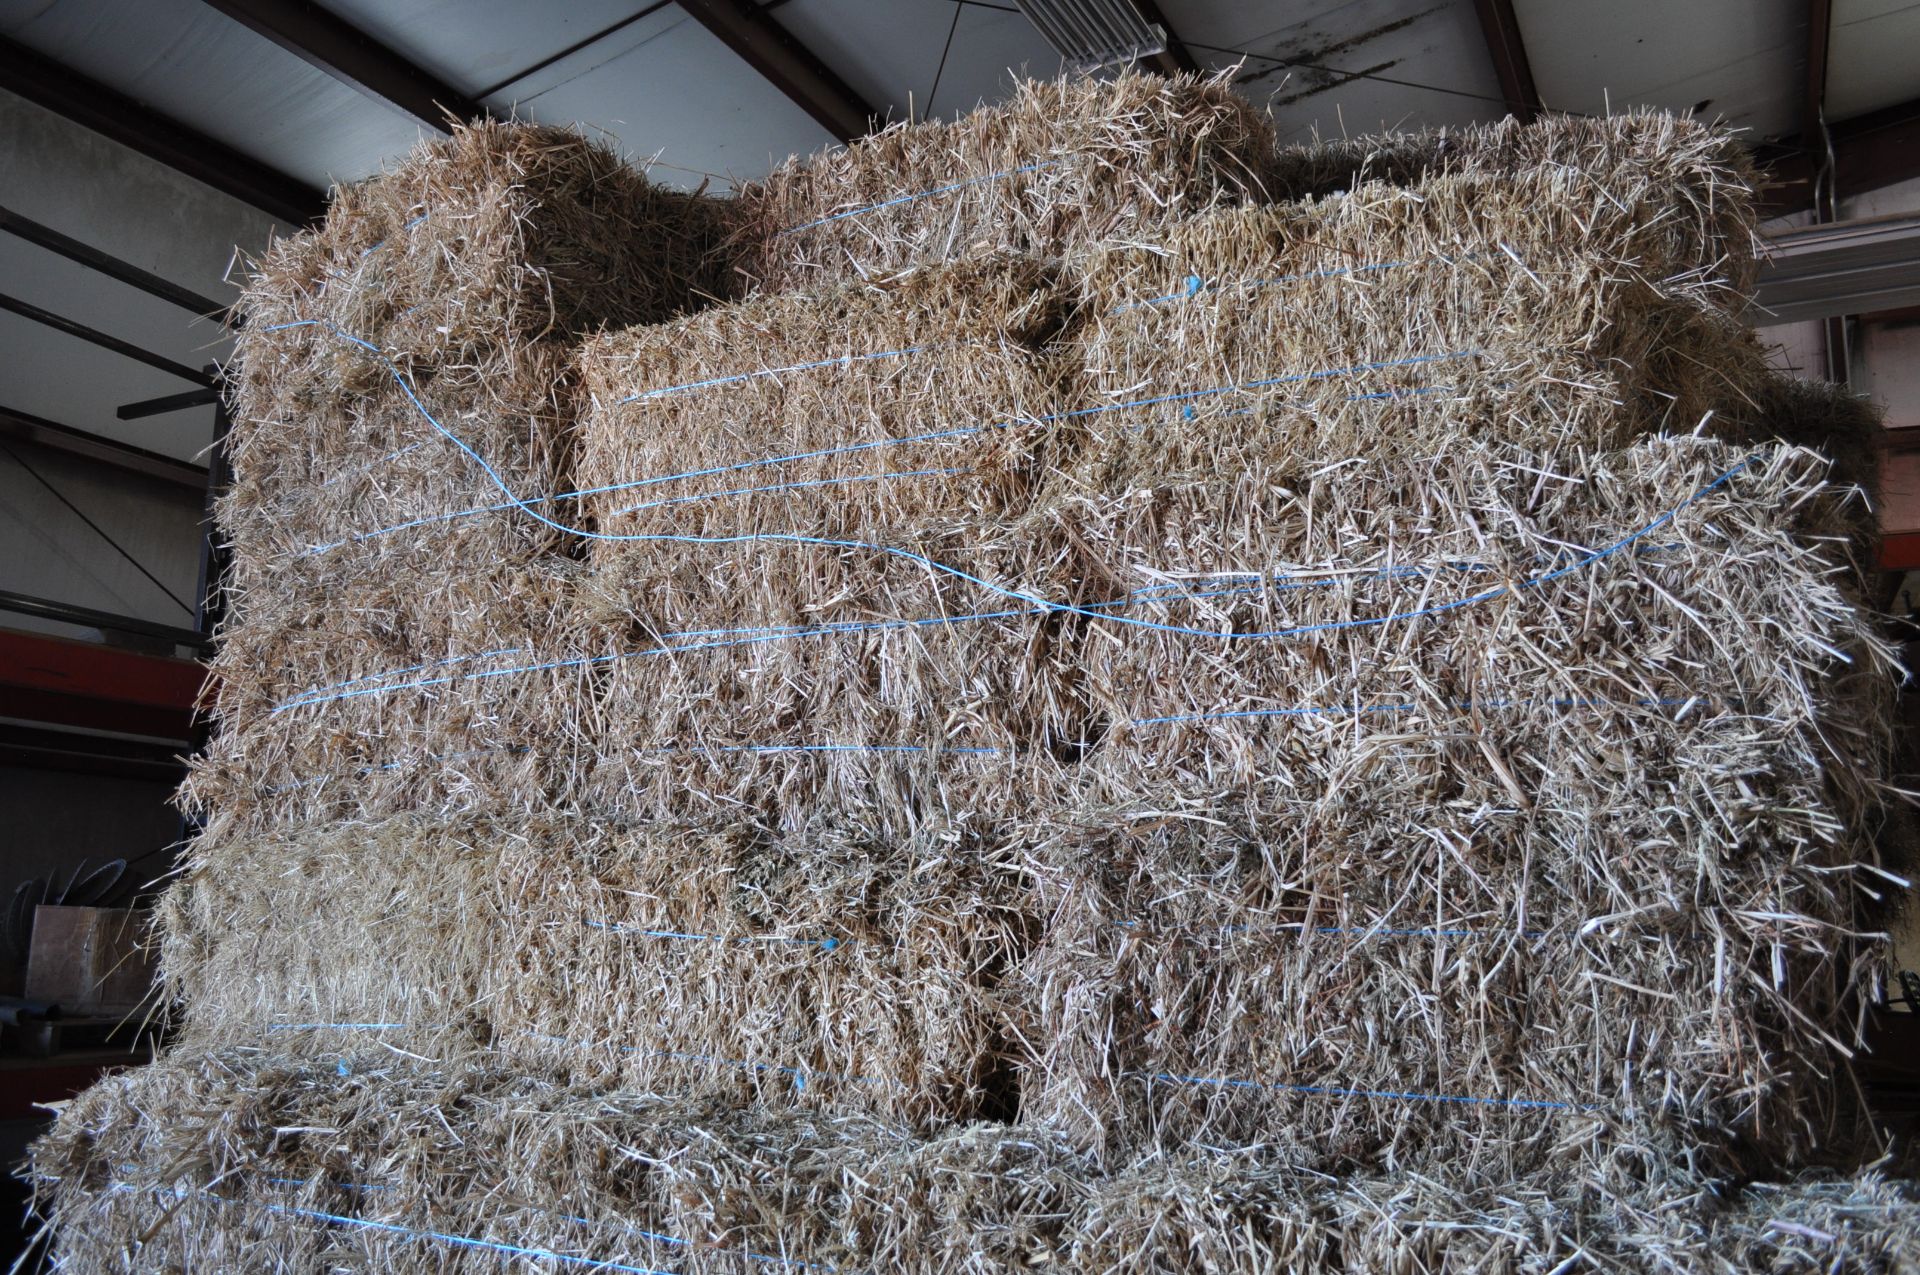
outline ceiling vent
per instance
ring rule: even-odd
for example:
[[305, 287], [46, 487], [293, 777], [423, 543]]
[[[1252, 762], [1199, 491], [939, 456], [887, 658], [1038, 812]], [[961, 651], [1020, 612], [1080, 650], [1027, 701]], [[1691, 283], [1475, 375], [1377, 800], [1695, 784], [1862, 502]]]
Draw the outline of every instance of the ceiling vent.
[[1168, 51], [1166, 30], [1148, 21], [1130, 0], [1016, 0], [1019, 7], [1055, 50], [1061, 54], [1070, 70], [1083, 73], [1140, 60]]

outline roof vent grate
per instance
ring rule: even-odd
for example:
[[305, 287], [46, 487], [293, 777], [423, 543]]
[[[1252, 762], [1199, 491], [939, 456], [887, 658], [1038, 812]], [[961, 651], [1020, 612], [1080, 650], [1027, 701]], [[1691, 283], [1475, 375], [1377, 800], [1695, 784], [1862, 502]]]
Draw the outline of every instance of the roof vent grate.
[[1061, 54], [1070, 70], [1085, 73], [1111, 66], [1137, 61], [1168, 51], [1167, 31], [1147, 20], [1130, 0], [1016, 0], [1017, 4], [1053, 48]]

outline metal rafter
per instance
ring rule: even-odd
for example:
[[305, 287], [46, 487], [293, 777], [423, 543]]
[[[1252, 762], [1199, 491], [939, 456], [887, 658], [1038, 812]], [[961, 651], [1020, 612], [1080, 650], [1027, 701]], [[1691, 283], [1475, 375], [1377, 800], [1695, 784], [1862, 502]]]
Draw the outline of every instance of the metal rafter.
[[206, 468], [152, 451], [73, 428], [35, 415], [0, 405], [0, 440], [25, 442], [77, 455], [198, 491], [205, 490], [208, 472]]
[[306, 0], [204, 0], [206, 4], [331, 76], [370, 97], [443, 132], [451, 131], [449, 117], [465, 122], [488, 115], [485, 106], [337, 16]]
[[0, 206], [0, 230], [46, 249], [104, 275], [165, 300], [194, 313], [219, 320], [226, 318], [226, 308], [221, 303], [131, 264]]
[[0, 86], [220, 191], [254, 206], [294, 227], [319, 218], [326, 207], [323, 193], [288, 175], [247, 156], [96, 81], [72, 71], [11, 40], [0, 38]]
[[680, 0], [681, 7], [842, 143], [869, 133], [883, 115], [789, 32], [749, 0]]
[[177, 362], [7, 294], [0, 294], [0, 311], [12, 313], [191, 382], [210, 388], [218, 383], [213, 375]]
[[1503, 96], [1511, 112], [1523, 122], [1531, 121], [1542, 112], [1543, 106], [1533, 76], [1512, 0], [1473, 0]]
[[1198, 65], [1172, 25], [1167, 19], [1156, 0], [1133, 0], [1135, 6], [1148, 23], [1159, 26], [1165, 33], [1167, 47], [1165, 51], [1146, 60], [1146, 65], [1168, 76], [1195, 73], [1199, 70]]

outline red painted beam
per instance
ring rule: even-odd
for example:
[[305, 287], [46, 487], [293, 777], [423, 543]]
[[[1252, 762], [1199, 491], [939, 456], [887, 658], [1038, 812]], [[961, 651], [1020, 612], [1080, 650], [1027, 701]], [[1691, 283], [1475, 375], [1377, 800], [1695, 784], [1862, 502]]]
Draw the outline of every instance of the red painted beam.
[[1886, 534], [1882, 539], [1879, 564], [1882, 570], [1901, 571], [1920, 569], [1920, 532], [1899, 532]]
[[205, 676], [205, 668], [191, 661], [143, 654], [92, 643], [0, 629], [0, 716], [64, 725], [183, 740], [190, 738], [194, 706]]

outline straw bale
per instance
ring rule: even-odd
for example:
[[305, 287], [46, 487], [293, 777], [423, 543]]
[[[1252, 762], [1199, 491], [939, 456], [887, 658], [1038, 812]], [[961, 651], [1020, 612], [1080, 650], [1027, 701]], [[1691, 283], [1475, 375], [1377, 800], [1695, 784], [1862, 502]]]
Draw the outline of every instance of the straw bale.
[[[527, 810], [545, 805], [566, 776], [552, 765], [571, 713], [590, 698], [572, 623], [575, 561], [529, 553], [490, 565], [456, 561], [430, 570], [383, 570], [377, 562], [349, 572], [322, 557], [286, 569], [223, 634], [211, 667], [212, 709], [220, 729], [192, 766], [180, 798], [185, 806], [232, 830], [424, 808], [475, 809], [506, 802]], [[505, 665], [536, 667], [509, 678], [480, 681], [459, 679]], [[375, 693], [396, 678], [410, 683], [405, 696]]]
[[466, 1273], [563, 1267], [720, 1272], [778, 1269], [1002, 1272], [1043, 1268], [1096, 1272], [1346, 1271], [1535, 1272], [1550, 1270], [1873, 1273], [1912, 1271], [1920, 1238], [1920, 1193], [1871, 1171], [1742, 1186], [1675, 1172], [1632, 1192], [1572, 1191], [1531, 1178], [1470, 1187], [1411, 1176], [1303, 1174], [1270, 1156], [1196, 1151], [1102, 1171], [1042, 1127], [976, 1126], [921, 1139], [886, 1123], [570, 1087], [542, 1073], [424, 1066], [390, 1055], [342, 1055], [321, 1065], [233, 1052], [176, 1057], [108, 1080], [69, 1105], [33, 1152], [39, 1207], [56, 1222], [57, 1260], [89, 1271], [271, 1269], [291, 1274], [423, 1268]]
[[[1342, 546], [1371, 545], [1378, 558], [1341, 557], [1342, 572], [1223, 587], [1226, 599], [1142, 608], [1162, 621], [1224, 633], [1308, 631], [1285, 640], [1228, 642], [1122, 627], [1088, 641], [1077, 664], [1097, 718], [1113, 726], [1082, 768], [1102, 771], [1109, 813], [1041, 855], [1053, 925], [1036, 957], [1041, 1081], [1032, 1110], [1132, 1147], [1143, 1139], [1233, 1141], [1281, 1136], [1399, 1161], [1463, 1143], [1522, 1158], [1581, 1143], [1629, 1148], [1646, 1123], [1689, 1127], [1700, 1146], [1794, 1158], [1832, 1135], [1825, 1122], [1863, 1004], [1878, 992], [1885, 945], [1854, 930], [1854, 907], [1880, 889], [1874, 833], [1890, 775], [1894, 653], [1863, 606], [1848, 493], [1824, 484], [1825, 463], [1804, 450], [1765, 450], [1743, 456], [1723, 443], [1674, 438], [1599, 457], [1563, 453], [1550, 462], [1469, 449], [1416, 475], [1359, 461], [1303, 485], [1292, 520], [1253, 540], [1287, 564], [1335, 559]], [[1155, 511], [1151, 560], [1178, 579], [1203, 569], [1181, 555], [1190, 538], [1212, 562], [1231, 492], [1213, 490]], [[1573, 563], [1656, 524], [1658, 535], [1581, 571]], [[1374, 618], [1418, 609], [1431, 616], [1383, 627]], [[1364, 1099], [1344, 1090], [1461, 1100]]]
[[[222, 511], [239, 553], [268, 558], [390, 525], [498, 501], [500, 492], [408, 399], [408, 390], [520, 491], [552, 492], [564, 473], [564, 433], [574, 417], [564, 386], [561, 344], [601, 326], [660, 321], [704, 303], [715, 293], [714, 246], [726, 218], [717, 201], [654, 187], [609, 150], [565, 129], [484, 121], [419, 147], [389, 171], [337, 192], [321, 228], [278, 241], [254, 264], [236, 309], [243, 318], [231, 371], [235, 486]], [[509, 519], [433, 525], [426, 535], [459, 537], [479, 526], [526, 534]]]
[[313, 342], [310, 328], [273, 330], [279, 325], [317, 319], [397, 353], [403, 367], [425, 377], [497, 356], [500, 351], [595, 329], [664, 320], [718, 294], [714, 245], [728, 218], [723, 202], [654, 186], [609, 149], [569, 129], [484, 121], [457, 126], [450, 137], [427, 140], [384, 173], [336, 191], [319, 229], [277, 241], [255, 262], [238, 307], [246, 322], [237, 347], [241, 401], [334, 401], [381, 385], [381, 379], [340, 346]]
[[[1727, 312], [1745, 302], [1732, 278], [1746, 263], [1706, 258], [1612, 203], [1577, 172], [1549, 169], [1522, 178], [1448, 177], [1408, 189], [1374, 185], [1318, 202], [1224, 211], [1175, 223], [1155, 238], [1094, 248], [1073, 263], [1084, 323], [1074, 336], [1084, 367], [1085, 404], [1079, 415], [1087, 464], [1124, 452], [1145, 472], [1236, 460], [1244, 442], [1307, 466], [1364, 454], [1432, 455], [1458, 436], [1510, 440], [1545, 452], [1562, 445], [1618, 446], [1654, 430], [1690, 431], [1709, 413], [1741, 420], [1751, 413], [1765, 366], [1758, 344]], [[1240, 420], [1248, 412], [1266, 416], [1258, 430]]]
[[[392, 784], [421, 757], [459, 759], [464, 772], [413, 792], [412, 800], [471, 807], [478, 791], [535, 798], [525, 761], [545, 712], [571, 701], [574, 679], [521, 679], [493, 699], [465, 700], [425, 692], [405, 704], [358, 695], [370, 672], [473, 667], [476, 654], [564, 661], [568, 538], [511, 508], [502, 489], [542, 496], [565, 487], [579, 406], [569, 343], [602, 325], [658, 321], [705, 303], [717, 285], [714, 251], [727, 215], [716, 201], [655, 188], [605, 148], [563, 129], [483, 122], [422, 146], [387, 172], [338, 193], [321, 228], [277, 242], [254, 264], [238, 308], [244, 319], [232, 371], [234, 482], [217, 511], [234, 560], [226, 585], [229, 609], [208, 706], [222, 735], [186, 792], [188, 804], [232, 820], [297, 818]], [[275, 710], [316, 687], [349, 693], [326, 723]]]
[[1162, 77], [1129, 71], [1110, 80], [1018, 81], [1007, 101], [943, 123], [897, 124], [839, 150], [788, 163], [740, 191], [739, 269], [764, 293], [800, 291], [995, 249], [1055, 258], [1074, 245], [1120, 235], [1211, 207], [1261, 198], [1274, 143], [1271, 125], [1221, 77]]
[[[1029, 259], [1004, 257], [908, 271], [812, 295], [761, 297], [702, 312], [674, 323], [627, 329], [585, 343], [577, 359], [590, 402], [578, 466], [579, 512], [597, 534], [608, 536], [708, 536], [791, 529], [826, 538], [874, 539], [948, 519], [1005, 515], [1023, 508], [1050, 464], [1045, 421], [1057, 413], [1054, 372], [1035, 350], [1060, 327], [1062, 300], [1048, 273]], [[673, 545], [595, 541], [596, 566], [636, 557], [650, 569], [677, 556]]]
[[668, 1092], [885, 1113], [930, 1129], [1014, 1111], [1012, 1006], [1001, 990], [1038, 929], [1017, 858], [960, 828], [903, 844], [831, 826], [780, 841], [746, 826], [621, 826], [581, 819], [497, 814], [325, 825], [240, 839], [201, 838], [183, 884], [167, 895], [162, 971], [185, 1011], [184, 1038], [197, 1044], [260, 1044], [299, 1054], [348, 1048], [369, 1037], [416, 1054], [446, 1058], [481, 1048], [577, 1077]]
[[1669, 248], [1704, 261], [1725, 260], [1735, 291], [1751, 291], [1756, 254], [1753, 207], [1758, 177], [1750, 156], [1731, 131], [1664, 111], [1632, 110], [1602, 118], [1548, 114], [1526, 124], [1514, 117], [1469, 127], [1309, 140], [1279, 148], [1268, 173], [1268, 189], [1275, 203], [1315, 199], [1376, 183], [1413, 187], [1441, 177], [1464, 175], [1510, 180], [1556, 170], [1631, 211], [1636, 220], [1656, 229]]

